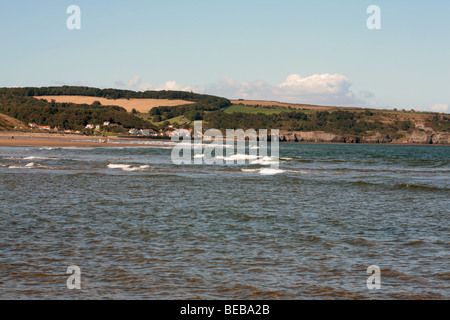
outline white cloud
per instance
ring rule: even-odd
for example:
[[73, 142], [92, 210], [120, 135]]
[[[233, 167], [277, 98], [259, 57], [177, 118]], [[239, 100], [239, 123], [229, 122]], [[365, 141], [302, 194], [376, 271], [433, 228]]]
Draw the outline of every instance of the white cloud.
[[449, 105], [440, 103], [430, 106], [429, 109], [430, 111], [439, 112], [448, 112], [449, 110]]
[[135, 89], [133, 90], [137, 89], [141, 82], [141, 81], [139, 76], [135, 76], [129, 81], [127, 89], [128, 88], [130, 90]]
[[160, 84], [143, 83], [138, 75], [129, 80], [128, 89], [141, 91], [152, 90], [168, 90], [191, 91], [216, 95], [232, 99], [275, 100], [284, 102], [326, 105], [359, 106], [368, 104], [364, 99], [375, 96], [371, 92], [365, 91], [357, 96], [351, 89], [352, 82], [345, 76], [338, 74], [315, 74], [307, 77], [303, 77], [298, 74], [290, 74], [282, 83], [276, 84], [270, 84], [264, 81], [244, 82], [239, 82], [229, 77], [223, 77], [217, 82], [204, 87], [188, 86], [179, 83], [173, 80]]
[[155, 85], [148, 83], [143, 83], [139, 84], [138, 89], [139, 91], [154, 90], [162, 90], [183, 91], [192, 91], [199, 92], [203, 90], [203, 88], [201, 87], [185, 86], [180, 84], [175, 81], [171, 80], [173, 81], [166, 81], [164, 84], [160, 85]]
[[272, 85], [263, 81], [247, 82], [239, 82], [227, 77], [222, 78], [218, 84], [213, 84], [207, 88], [208, 93], [221, 95], [230, 98], [273, 100], [295, 103], [321, 104], [355, 106], [365, 103], [350, 90], [352, 83], [347, 77], [337, 74], [317, 74], [307, 77], [303, 77], [298, 74], [290, 74], [283, 83]]
[[278, 86], [281, 88], [288, 88], [291, 90], [295, 91], [295, 93], [300, 95], [304, 94], [308, 95], [327, 94], [338, 94], [347, 91], [351, 84], [350, 80], [344, 76], [337, 74], [332, 75], [328, 74], [317, 74], [304, 78], [297, 74], [292, 74], [287, 77], [285, 82], [282, 83]]
[[156, 85], [149, 83], [142, 83], [140, 76], [134, 76], [128, 83], [127, 89], [132, 90], [141, 91], [154, 90], [158, 91], [162, 90], [183, 91], [192, 91], [199, 92], [205, 89], [201, 87], [185, 86], [180, 84], [175, 81], [171, 80], [172, 81], [167, 81], [163, 84]]

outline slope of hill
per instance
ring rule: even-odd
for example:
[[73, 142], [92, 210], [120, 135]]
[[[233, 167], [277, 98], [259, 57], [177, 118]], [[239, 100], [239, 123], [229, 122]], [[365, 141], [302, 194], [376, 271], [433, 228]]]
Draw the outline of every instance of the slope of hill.
[[25, 123], [7, 115], [0, 113], [0, 130], [10, 130], [17, 127], [18, 128], [26, 128], [27, 126]]
[[16, 118], [27, 123], [34, 123], [64, 129], [79, 130], [89, 134], [91, 129], [84, 130], [88, 124], [102, 124], [109, 121], [112, 125], [104, 128], [107, 132], [124, 133], [130, 128], [143, 129], [167, 129], [167, 124], [156, 125], [151, 121], [137, 115], [139, 110], [143, 112], [155, 109], [165, 117], [171, 112], [176, 111], [178, 116], [185, 113], [207, 110], [217, 110], [232, 105], [228, 99], [214, 96], [181, 91], [153, 91], [137, 92], [128, 90], [108, 89], [101, 89], [86, 87], [76, 87], [65, 86], [61, 87], [47, 87], [37, 88], [33, 87], [19, 88], [0, 88], [0, 112]]
[[304, 110], [327, 111], [333, 110], [334, 109], [338, 109], [338, 107], [324, 106], [304, 104], [287, 103], [275, 101], [255, 100], [232, 100], [230, 101], [234, 104], [240, 104], [248, 106], [260, 106], [262, 107], [275, 106], [287, 108], [297, 109]]

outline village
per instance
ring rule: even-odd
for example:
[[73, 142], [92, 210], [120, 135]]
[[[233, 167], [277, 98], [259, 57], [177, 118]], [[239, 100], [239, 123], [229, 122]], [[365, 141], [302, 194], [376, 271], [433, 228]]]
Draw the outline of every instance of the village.
[[[133, 128], [128, 130], [126, 134], [128, 135], [144, 137], [163, 138], [170, 138], [175, 135], [180, 135], [178, 128], [174, 127], [173, 125], [169, 125], [168, 128], [169, 130], [164, 131], [163, 129], [156, 131], [152, 129], [139, 129]], [[67, 129], [63, 130], [56, 126], [55, 127], [39, 125], [34, 123], [29, 123], [30, 129], [41, 130], [45, 130], [51, 132], [57, 133], [76, 134], [86, 134], [86, 132], [77, 130]], [[87, 124], [84, 129], [92, 130], [95, 132], [102, 132], [104, 127], [115, 126], [109, 121], [104, 121], [102, 125], [98, 124]], [[187, 130], [182, 130], [184, 135], [188, 135], [192, 133], [192, 129]]]

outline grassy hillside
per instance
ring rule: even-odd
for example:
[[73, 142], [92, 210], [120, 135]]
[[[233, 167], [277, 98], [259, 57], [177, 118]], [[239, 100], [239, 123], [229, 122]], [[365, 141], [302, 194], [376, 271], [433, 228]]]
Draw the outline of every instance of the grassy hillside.
[[229, 114], [237, 112], [244, 113], [258, 113], [269, 114], [285, 112], [289, 110], [284, 107], [275, 106], [273, 107], [261, 107], [249, 106], [241, 104], [235, 104], [225, 109], [224, 110], [225, 113]]
[[23, 122], [18, 120], [7, 115], [3, 114], [0, 113], [0, 130], [10, 130], [16, 128], [26, 128], [27, 126], [28, 125]]
[[[426, 112], [317, 106], [258, 101], [235, 104], [224, 98], [187, 92], [173, 91], [157, 91], [135, 92], [127, 90], [89, 88], [85, 87], [65, 87], [23, 88], [0, 88], [0, 112], [26, 123], [33, 122], [40, 125], [56, 126], [65, 129], [83, 130], [87, 124], [101, 124], [105, 121], [109, 121], [115, 125], [105, 129], [114, 133], [126, 132], [129, 128], [165, 130], [172, 124], [186, 128], [190, 127], [195, 120], [203, 120], [205, 128], [217, 128], [223, 130], [230, 128], [278, 129], [289, 131], [322, 131], [337, 134], [355, 136], [367, 136], [383, 134], [398, 138], [419, 130], [431, 129], [441, 132], [450, 132], [450, 115]], [[191, 104], [152, 107], [148, 113], [130, 112], [119, 106], [102, 105], [99, 100], [104, 102], [129, 101], [136, 99], [141, 103], [146, 99], [162, 99], [178, 104], [174, 101], [189, 101]], [[84, 96], [89, 97], [91, 104], [77, 104]], [[50, 97], [65, 97], [68, 101], [59, 103]], [[3, 119], [0, 126], [9, 126]], [[49, 100], [38, 99], [44, 96]], [[69, 100], [76, 96], [78, 100]]]
[[441, 132], [450, 132], [450, 115], [445, 114], [398, 111], [376, 110], [352, 108], [335, 108], [329, 111], [305, 110], [296, 110], [275, 106], [260, 107], [240, 105], [234, 105], [229, 108], [204, 114], [203, 118], [213, 128], [241, 128], [245, 129], [252, 128], [257, 129], [270, 128], [291, 131], [322, 131], [331, 133], [358, 136], [365, 136], [379, 134], [383, 134], [398, 138], [410, 133], [420, 124]]

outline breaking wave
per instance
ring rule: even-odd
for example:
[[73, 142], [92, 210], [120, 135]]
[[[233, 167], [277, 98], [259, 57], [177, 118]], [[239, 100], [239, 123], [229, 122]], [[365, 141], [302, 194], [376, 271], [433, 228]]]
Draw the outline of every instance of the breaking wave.
[[134, 166], [126, 164], [108, 164], [107, 167], [111, 169], [120, 169], [124, 171], [141, 171], [147, 169], [148, 169], [151, 167], [148, 165]]

